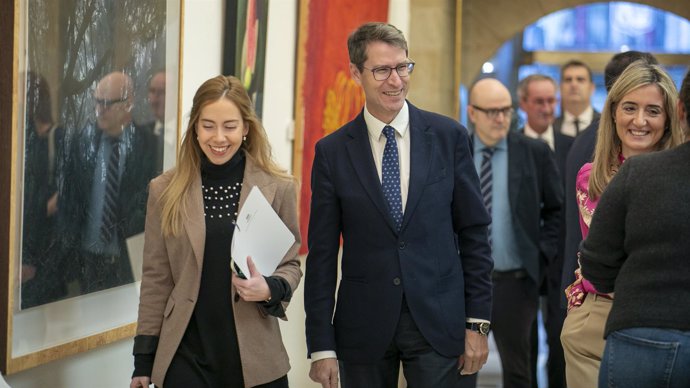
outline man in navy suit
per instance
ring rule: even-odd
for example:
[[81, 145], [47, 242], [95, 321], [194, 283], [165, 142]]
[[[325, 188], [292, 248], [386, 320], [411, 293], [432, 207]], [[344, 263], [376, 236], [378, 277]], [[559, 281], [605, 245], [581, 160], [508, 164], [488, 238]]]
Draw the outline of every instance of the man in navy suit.
[[[324, 387], [338, 388], [338, 375], [344, 388], [397, 387], [400, 362], [408, 385], [419, 387], [475, 387], [476, 373], [486, 361], [488, 354], [487, 336], [491, 310], [491, 280], [492, 260], [486, 232], [490, 219], [482, 202], [477, 175], [473, 166], [470, 140], [466, 129], [454, 120], [415, 108], [406, 98], [414, 62], [408, 58], [407, 44], [401, 31], [388, 23], [368, 23], [359, 27], [348, 39], [351, 76], [365, 90], [366, 106], [356, 118], [316, 144], [312, 175], [312, 196], [305, 284], [306, 333], [309, 356], [312, 360], [310, 377]], [[337, 259], [341, 238], [343, 243], [341, 265]], [[339, 269], [341, 277], [337, 292], [337, 307], [335, 296]]]
[[510, 121], [513, 111], [510, 93], [498, 80], [489, 78], [478, 81], [471, 89], [469, 94], [468, 117], [474, 125], [474, 164], [480, 175], [481, 188], [484, 198], [490, 197], [486, 204], [491, 210], [492, 221], [490, 231], [494, 260], [492, 326], [502, 365], [503, 375], [503, 386], [507, 388], [527, 388], [531, 386], [530, 359], [532, 326], [536, 318], [539, 304], [539, 287], [543, 274], [543, 263], [553, 261], [557, 255], [557, 247], [561, 205], [563, 195], [561, 182], [552, 152], [546, 143], [509, 130]]

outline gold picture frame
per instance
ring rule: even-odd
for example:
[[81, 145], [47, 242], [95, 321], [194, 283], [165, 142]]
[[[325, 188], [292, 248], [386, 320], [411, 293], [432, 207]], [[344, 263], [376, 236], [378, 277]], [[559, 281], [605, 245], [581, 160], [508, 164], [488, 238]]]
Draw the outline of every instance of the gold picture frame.
[[[46, 225], [45, 217], [60, 216], [60, 210], [51, 213], [50, 203], [41, 222], [30, 223], [28, 188], [54, 186], [57, 209], [69, 208], [62, 201], [63, 187], [81, 184], [66, 168], [73, 148], [89, 127], [99, 130], [98, 117], [111, 108], [103, 104], [127, 104], [123, 110], [132, 115], [129, 133], [146, 134], [148, 150], [159, 147], [158, 162], [146, 162], [147, 180], [173, 165], [180, 137], [181, 82], [184, 0], [89, 1], [15, 0], [0, 8], [0, 34], [5, 37], [0, 44], [5, 55], [0, 56], [0, 136], [3, 140], [0, 155], [0, 345], [0, 372], [11, 374], [133, 336], [135, 332], [143, 239], [143, 222], [136, 236], [122, 236], [122, 246], [126, 253], [131, 279], [97, 289], [87, 288], [75, 273], [83, 273], [80, 263], [64, 245], [73, 239], [57, 220], [49, 233], [37, 227]], [[38, 98], [33, 87], [43, 83], [49, 97], [43, 110], [52, 120], [50, 132], [59, 126], [63, 128], [60, 148], [54, 139], [46, 142], [49, 152], [30, 152], [29, 140], [38, 135]], [[97, 85], [111, 72], [125, 72], [132, 81], [134, 95], [128, 100], [104, 100], [95, 91]], [[33, 165], [26, 159], [47, 154], [50, 161], [45, 169], [57, 184], [28, 185]], [[55, 244], [43, 244], [42, 255], [28, 254], [36, 235]], [[33, 262], [27, 259], [50, 257], [60, 251], [59, 265], [41, 267], [46, 260]], [[34, 288], [29, 287], [42, 270], [44, 275]], [[157, 97], [164, 106], [157, 111], [152, 101]], [[42, 211], [45, 202], [37, 202]], [[160, 81], [154, 88], [154, 78]], [[145, 199], [145, 184], [141, 191]], [[132, 164], [134, 169], [145, 167]]]

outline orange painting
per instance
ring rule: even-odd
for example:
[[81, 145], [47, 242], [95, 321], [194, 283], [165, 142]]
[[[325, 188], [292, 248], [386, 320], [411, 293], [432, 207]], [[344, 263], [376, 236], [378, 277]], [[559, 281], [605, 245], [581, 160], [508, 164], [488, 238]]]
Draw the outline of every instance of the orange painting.
[[334, 131], [355, 117], [361, 110], [365, 101], [362, 89], [352, 80], [349, 70], [349, 59], [347, 49], [347, 39], [350, 33], [363, 23], [371, 21], [386, 21], [388, 13], [388, 0], [370, 0], [365, 3], [357, 3], [350, 0], [301, 0], [300, 5], [300, 39], [299, 43], [296, 106], [296, 127], [294, 171], [301, 181], [300, 202], [300, 225], [303, 243], [300, 253], [307, 253], [307, 229], [309, 216], [311, 192], [310, 179], [315, 144], [322, 137]]

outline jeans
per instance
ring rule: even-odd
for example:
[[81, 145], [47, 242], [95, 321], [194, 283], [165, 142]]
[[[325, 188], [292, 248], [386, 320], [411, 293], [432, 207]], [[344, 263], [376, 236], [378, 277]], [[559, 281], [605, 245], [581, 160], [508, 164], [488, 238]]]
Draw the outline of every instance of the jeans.
[[647, 387], [651, 388], [660, 387], [668, 388], [677, 387], [690, 387], [690, 331], [652, 328], [631, 328], [615, 331], [608, 336], [599, 377], [599, 388], [628, 387]]

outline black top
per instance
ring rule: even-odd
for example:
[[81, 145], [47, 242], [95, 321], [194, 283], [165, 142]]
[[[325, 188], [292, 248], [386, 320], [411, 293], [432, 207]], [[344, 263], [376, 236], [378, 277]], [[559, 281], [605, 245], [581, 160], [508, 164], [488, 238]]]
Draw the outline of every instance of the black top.
[[[231, 244], [237, 212], [244, 171], [245, 159], [243, 152], [237, 152], [229, 161], [222, 165], [214, 165], [203, 157], [201, 165], [202, 188], [206, 229], [206, 237], [200, 287], [194, 311], [176, 354], [176, 366], [191, 368], [186, 372], [201, 375], [210, 387], [242, 387], [243, 383], [240, 358], [231, 298], [231, 276], [230, 263]], [[177, 369], [176, 373], [183, 372]]]
[[[231, 295], [231, 243], [238, 210], [246, 159], [244, 151], [235, 154], [231, 160], [222, 165], [214, 165], [202, 156], [201, 172], [206, 234], [203, 263], [199, 293], [193, 314], [166, 376], [166, 385], [169, 378], [198, 381], [209, 387], [243, 387], [240, 356], [238, 347]], [[134, 344], [135, 368], [133, 376], [150, 376], [159, 337], [146, 335], [136, 335]], [[280, 317], [285, 316], [281, 301], [290, 301], [292, 294], [290, 287], [285, 279], [269, 275], [266, 279], [271, 295], [271, 301], [258, 303], [266, 313]]]
[[615, 291], [615, 300], [607, 322], [606, 335], [620, 329], [643, 327], [690, 330], [690, 309], [686, 308], [690, 297], [690, 262], [688, 255], [690, 248], [690, 191], [688, 187], [690, 180], [690, 143], [686, 143], [674, 149], [630, 158], [626, 161], [605, 190], [594, 214], [588, 236], [581, 246], [583, 275], [601, 292]]

